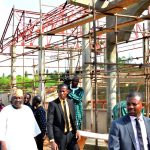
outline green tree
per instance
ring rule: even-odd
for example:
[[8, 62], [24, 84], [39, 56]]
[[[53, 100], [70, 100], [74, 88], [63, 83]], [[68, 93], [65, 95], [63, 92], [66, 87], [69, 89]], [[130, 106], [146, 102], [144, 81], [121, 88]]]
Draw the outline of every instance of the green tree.
[[11, 84], [10, 80], [11, 82], [11, 77], [10, 76], [4, 77], [6, 76], [2, 76], [1, 78], [0, 76], [0, 86], [1, 84], [0, 89], [2, 91], [4, 91], [10, 88], [10, 82]]
[[29, 72], [25, 71], [25, 77], [28, 77], [28, 73]]

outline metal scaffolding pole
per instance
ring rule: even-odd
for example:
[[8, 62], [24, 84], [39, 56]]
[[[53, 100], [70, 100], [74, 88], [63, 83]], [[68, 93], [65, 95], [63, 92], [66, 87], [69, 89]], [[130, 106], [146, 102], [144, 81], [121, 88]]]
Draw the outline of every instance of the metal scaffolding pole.
[[[97, 57], [96, 42], [96, 20], [95, 16], [96, 18], [95, 13], [95, 0], [92, 0], [93, 8], [93, 28], [94, 42], [94, 69], [95, 75], [94, 76], [95, 80], [94, 85], [95, 89], [94, 87], [94, 93], [95, 107], [95, 132], [96, 134], [98, 130], [97, 123], [97, 115], [98, 117], [97, 112], [98, 114], [97, 109], [97, 104], [96, 106], [97, 102], [97, 98], [98, 100], [97, 95]], [[98, 139], [96, 139], [95, 142], [95, 150], [96, 150], [100, 149], [98, 147]]]
[[[11, 48], [11, 92], [13, 93], [15, 91], [16, 87], [16, 66], [15, 68], [16, 64], [16, 45], [15, 47], [14, 43], [12, 43]], [[14, 11], [13, 12], [13, 25], [12, 32], [12, 36], [14, 36], [14, 30], [15, 22], [14, 15]], [[13, 11], [14, 9], [14, 7], [13, 5]]]
[[39, 94], [41, 95], [43, 103], [45, 100], [45, 85], [44, 81], [45, 83], [44, 79], [45, 65], [45, 52], [43, 48], [43, 36], [42, 32], [43, 34], [42, 27], [42, 13], [41, 4], [41, 0], [39, 0], [40, 12], [40, 29], [39, 44], [39, 56], [38, 54], [39, 60], [38, 59], [39, 63], [39, 69], [38, 67], [39, 73], [39, 82], [40, 80], [39, 87]]
[[[120, 87], [119, 72], [119, 68], [118, 59], [119, 61], [118, 52], [118, 46], [117, 48], [118, 40], [118, 30], [117, 26], [118, 22], [117, 19], [118, 21], [118, 17], [116, 14], [115, 19], [115, 43], [116, 57], [116, 63], [117, 77], [117, 84], [116, 82], [117, 86], [117, 101], [120, 105], [121, 100], [120, 95]], [[121, 107], [119, 107], [119, 116], [121, 116]]]

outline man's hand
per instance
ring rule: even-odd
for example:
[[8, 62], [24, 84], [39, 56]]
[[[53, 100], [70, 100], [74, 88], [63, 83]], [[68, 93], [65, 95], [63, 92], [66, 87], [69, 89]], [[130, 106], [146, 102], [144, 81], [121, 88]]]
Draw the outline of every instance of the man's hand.
[[50, 141], [50, 145], [52, 150], [59, 150], [58, 147], [58, 145], [54, 142], [56, 141]]
[[5, 141], [1, 141], [1, 150], [7, 150]]
[[79, 139], [77, 140], [78, 142], [81, 138], [80, 134], [77, 130], [76, 135], [76, 139]]

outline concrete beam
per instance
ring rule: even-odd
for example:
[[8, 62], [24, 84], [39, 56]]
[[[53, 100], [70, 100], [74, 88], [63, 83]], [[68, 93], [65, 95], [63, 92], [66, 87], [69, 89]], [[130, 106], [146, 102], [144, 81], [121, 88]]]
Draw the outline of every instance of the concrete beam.
[[[149, 17], [148, 16], [144, 16], [146, 17], [143, 17], [133, 20], [133, 18], [127, 17], [118, 17], [118, 22], [117, 20], [118, 25], [125, 31], [120, 31], [118, 34], [118, 42], [129, 40], [130, 36], [131, 33], [129, 32], [123, 32], [126, 31], [132, 31], [133, 28], [136, 23], [147, 19], [148, 21]], [[122, 11], [122, 14], [125, 15], [136, 16], [140, 16], [144, 10], [146, 10], [150, 4], [150, 0], [139, 0], [139, 2], [134, 4], [135, 5], [130, 6], [127, 10]], [[113, 16], [107, 16], [107, 20], [108, 20], [106, 23], [108, 28], [114, 26], [115, 26], [115, 17]], [[109, 36], [111, 36], [108, 38], [112, 41], [109, 41], [113, 43], [115, 42], [115, 38], [113, 38], [115, 33], [113, 32], [111, 32]]]
[[[138, 17], [132, 20], [122, 22], [117, 24], [117, 27], [118, 31], [123, 28], [128, 26], [135, 25], [137, 23], [141, 22], [145, 20], [150, 20], [150, 15], [145, 15], [147, 16]], [[107, 33], [114, 32], [115, 30], [115, 25], [114, 25], [112, 26], [111, 26], [107, 28], [102, 28], [101, 30], [97, 31], [96, 30], [96, 34], [97, 36]], [[85, 37], [89, 37], [89, 34], [85, 35], [83, 36]], [[92, 32], [92, 36], [95, 36], [93, 34]]]
[[[124, 8], [139, 2], [141, 0], [113, 0], [109, 1], [107, 0], [103, 1], [105, 0], [101, 1], [103, 0], [95, 0], [95, 9], [101, 12], [104, 12], [109, 11], [109, 13], [114, 13], [119, 10], [123, 10]], [[67, 2], [71, 4], [80, 6], [89, 9], [87, 8], [91, 8], [93, 7], [92, 0], [67, 0]]]
[[[96, 6], [96, 10], [100, 12], [97, 14], [96, 14], [95, 18], [96, 20], [104, 17], [109, 13], [109, 14], [113, 14], [123, 11], [125, 7], [129, 6], [138, 2], [140, 0], [119, 0], [117, 4], [115, 3], [114, 2], [114, 1], [109, 4], [110, 5], [104, 8], [99, 7], [101, 6], [102, 1], [98, 0], [97, 0], [95, 4]], [[90, 15], [88, 15], [82, 19], [80, 19], [71, 23], [69, 23], [60, 27], [58, 27], [55, 29], [53, 29], [50, 31], [45, 32], [45, 34], [56, 34], [60, 32], [65, 31], [65, 30], [73, 28], [77, 26], [82, 26], [82, 25], [92, 21], [93, 20], [93, 16], [89, 14]], [[68, 3], [81, 6], [87, 8], [89, 8], [89, 4], [91, 3], [91, 0], [84, 0], [81, 2], [80, 2], [81, 0], [68, 0]]]

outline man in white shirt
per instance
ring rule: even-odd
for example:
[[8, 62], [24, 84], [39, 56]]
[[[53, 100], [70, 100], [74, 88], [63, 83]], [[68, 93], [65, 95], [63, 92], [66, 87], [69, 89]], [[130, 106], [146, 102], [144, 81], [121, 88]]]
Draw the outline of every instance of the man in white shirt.
[[9, 150], [37, 150], [37, 146], [34, 137], [41, 133], [40, 129], [35, 119], [32, 111], [29, 107], [22, 104], [23, 100], [23, 94], [22, 90], [18, 89], [17, 89], [11, 98], [11, 105], [6, 106], [1, 112], [0, 119], [0, 141], [2, 141], [2, 150], [4, 149]]
[[129, 93], [126, 100], [127, 102], [127, 106], [128, 114], [118, 119], [113, 121], [110, 129], [109, 136], [109, 140], [108, 149], [111, 150], [149, 150], [150, 148], [150, 118], [144, 117], [141, 112], [143, 107], [142, 102], [144, 99], [142, 94], [138, 92], [132, 92], [130, 93]]

